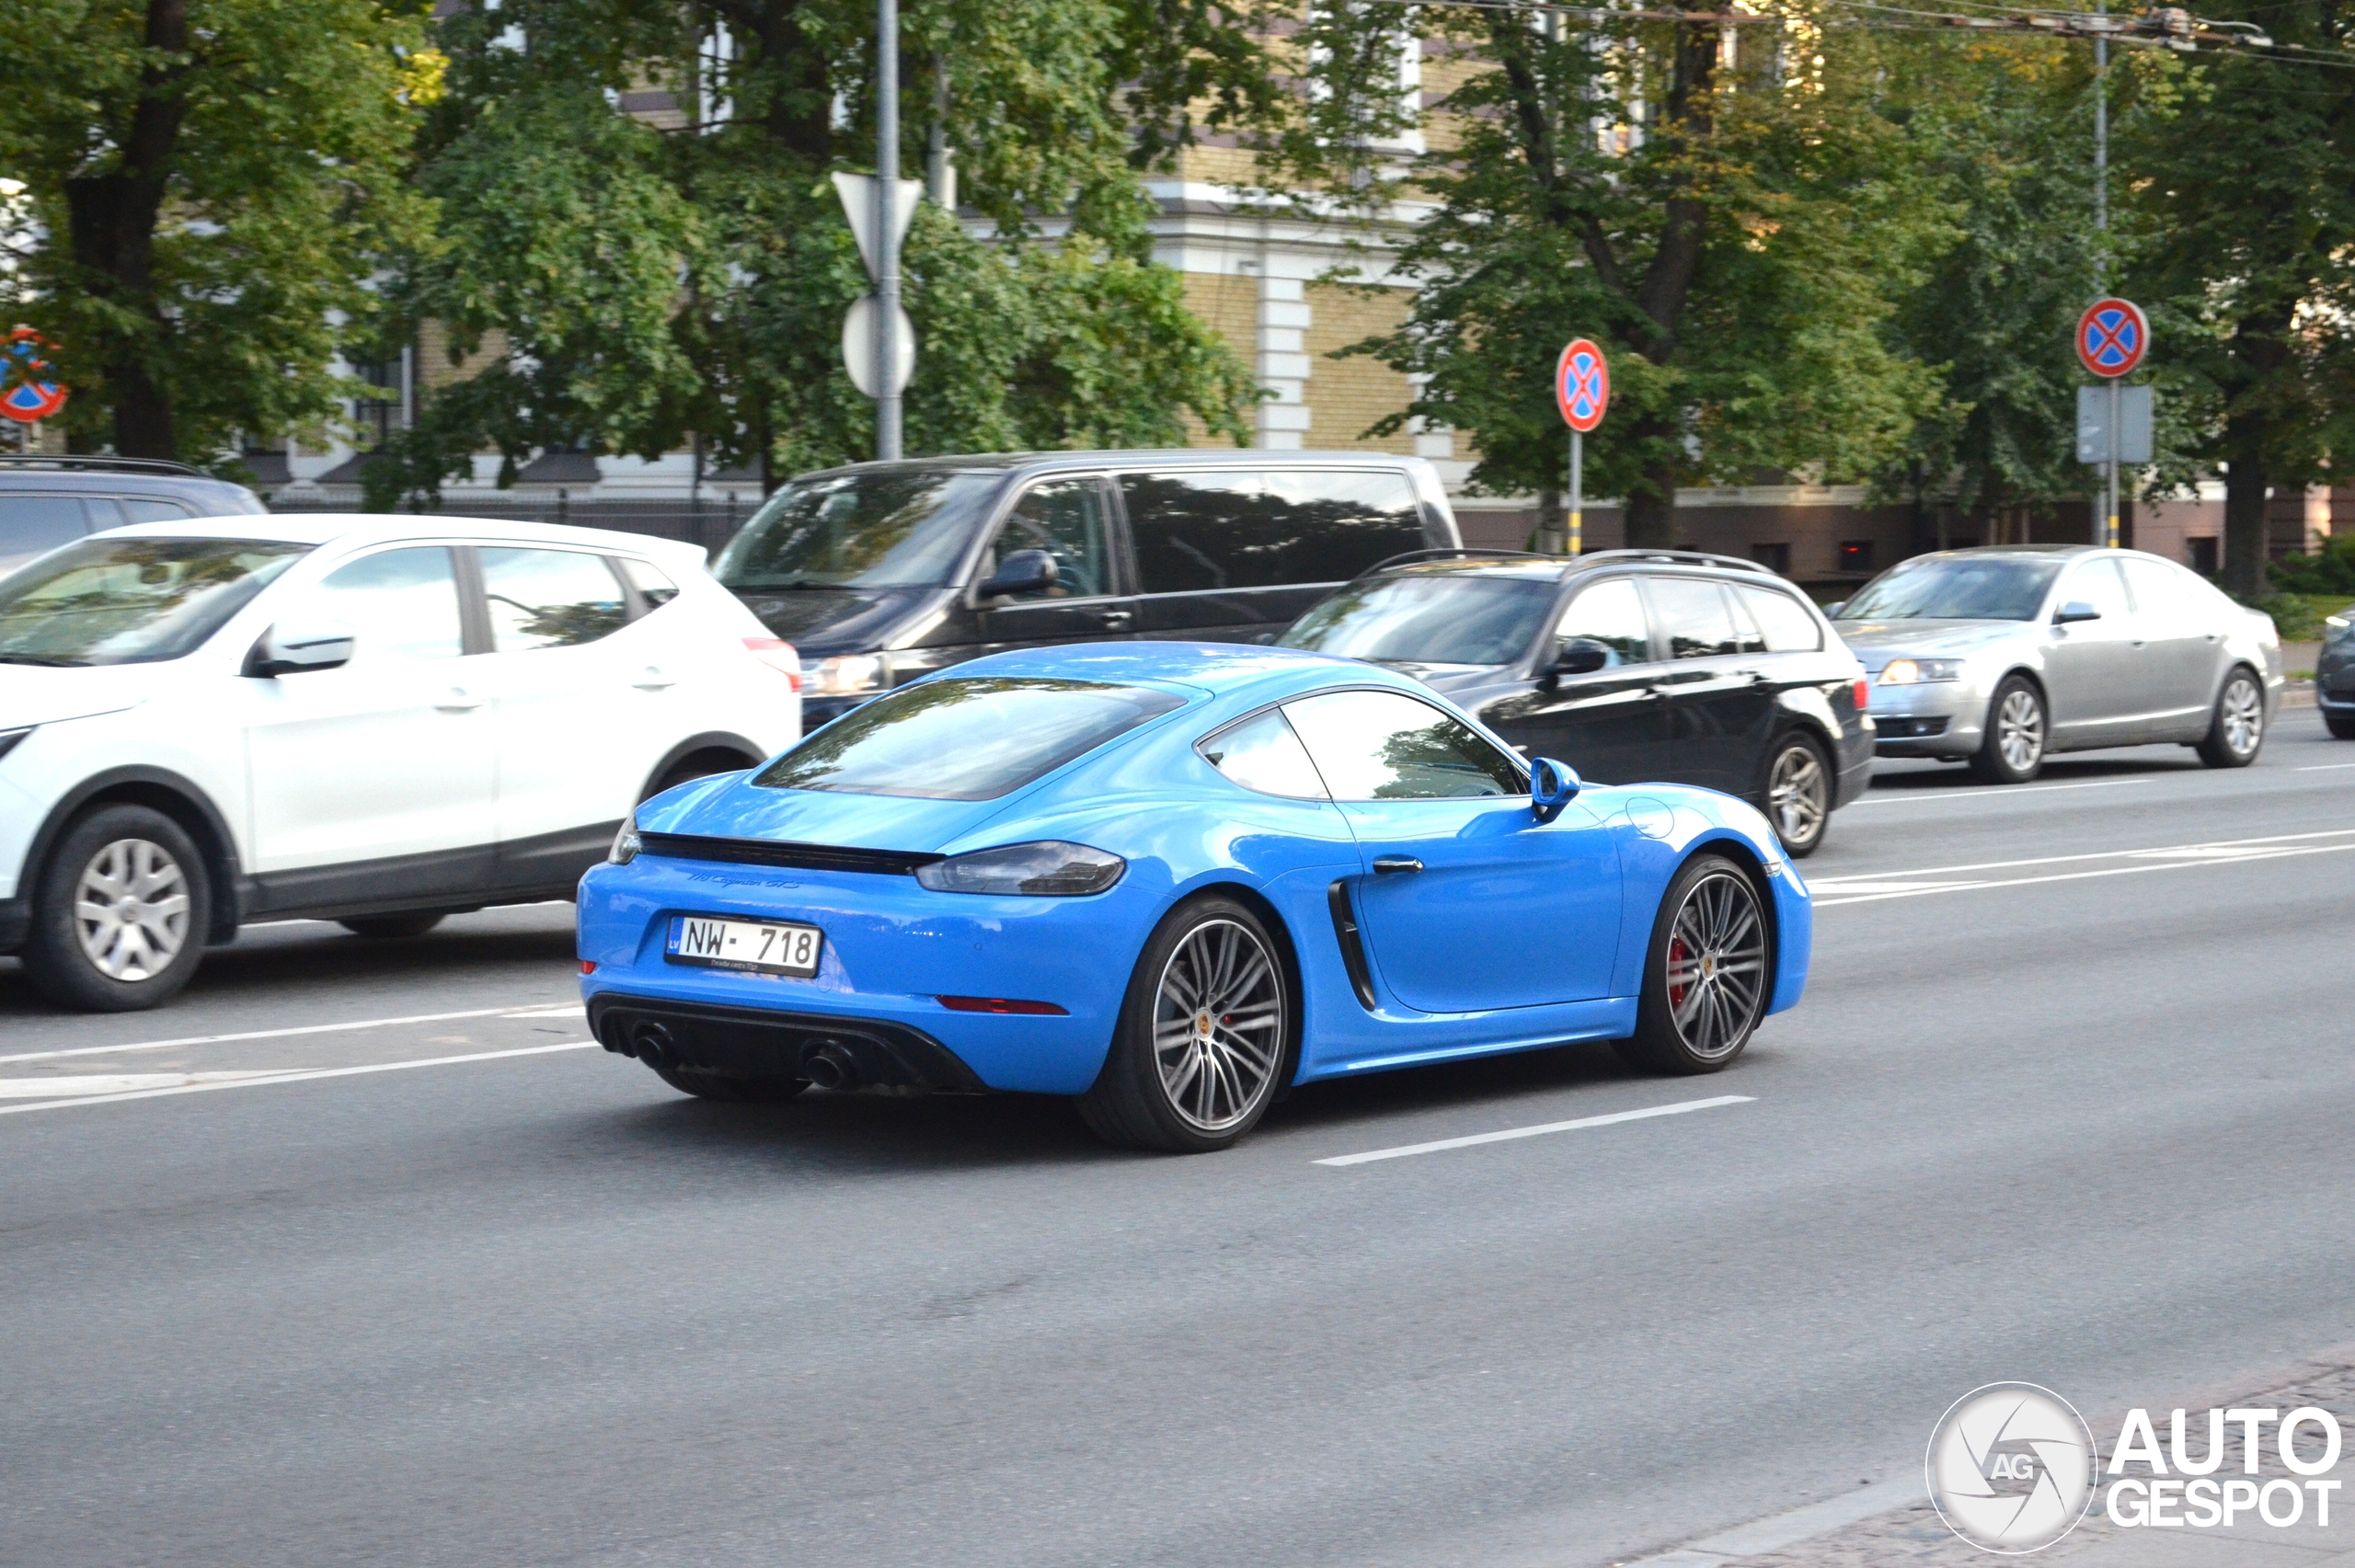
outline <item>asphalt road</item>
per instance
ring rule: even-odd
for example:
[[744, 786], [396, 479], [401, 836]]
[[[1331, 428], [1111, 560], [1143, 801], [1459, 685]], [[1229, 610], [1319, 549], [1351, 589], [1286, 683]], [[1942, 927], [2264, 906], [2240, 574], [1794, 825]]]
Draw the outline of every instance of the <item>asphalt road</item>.
[[[1208, 1159], [1132, 1158], [1097, 1148], [1055, 1102], [809, 1098], [780, 1109], [704, 1105], [580, 1040], [566, 910], [556, 906], [465, 917], [414, 943], [370, 944], [311, 923], [252, 931], [162, 1013], [88, 1020], [47, 1012], [0, 961], [0, 1554], [7, 1564], [1604, 1564], [1910, 1472], [1940, 1411], [1979, 1382], [2030, 1379], [2097, 1411], [2167, 1399], [2355, 1338], [2347, 891], [2355, 874], [2355, 746], [2329, 743], [2312, 711], [2286, 714], [2256, 769], [2211, 773], [2172, 748], [2057, 761], [2037, 786], [1984, 790], [1953, 769], [1890, 767], [1805, 869], [1822, 903], [1809, 996], [1717, 1079], [1653, 1081], [1590, 1047], [1301, 1091], [1237, 1150]], [[1328, 1157], [1727, 1095], [1708, 1109], [1341, 1167]]]

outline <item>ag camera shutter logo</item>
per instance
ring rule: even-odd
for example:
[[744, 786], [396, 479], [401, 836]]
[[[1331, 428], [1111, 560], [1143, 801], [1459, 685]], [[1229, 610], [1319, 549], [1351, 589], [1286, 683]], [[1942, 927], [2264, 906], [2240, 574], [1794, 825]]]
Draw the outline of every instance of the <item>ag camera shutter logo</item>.
[[1933, 1433], [1924, 1462], [1928, 1492], [1943, 1520], [1961, 1539], [1990, 1552], [2013, 1555], [2040, 1551], [2067, 1535], [2084, 1517], [2094, 1497], [2098, 1458], [2090, 1431], [2077, 1411], [2057, 1393], [2034, 1384], [2001, 1381], [1972, 1390], [1948, 1409]]

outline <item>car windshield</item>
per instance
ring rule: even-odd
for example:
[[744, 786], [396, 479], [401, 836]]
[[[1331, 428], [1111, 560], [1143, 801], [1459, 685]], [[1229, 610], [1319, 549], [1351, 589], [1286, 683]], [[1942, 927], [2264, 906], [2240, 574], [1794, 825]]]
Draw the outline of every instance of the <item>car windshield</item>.
[[1003, 475], [903, 468], [812, 477], [787, 485], [764, 506], [719, 555], [713, 575], [731, 589], [755, 590], [831, 586], [939, 586], [950, 582], [1004, 478]]
[[300, 544], [245, 539], [91, 539], [54, 552], [0, 579], [0, 663], [70, 666], [106, 665], [168, 660], [190, 654], [310, 547]]
[[810, 737], [765, 770], [754, 782], [775, 787], [948, 800], [985, 800], [1005, 795], [1148, 720], [1182, 705], [1182, 697], [1152, 690], [1060, 679], [962, 678], [929, 681], [901, 689], [860, 707]]
[[1349, 584], [1307, 612], [1281, 636], [1281, 645], [1362, 659], [1499, 666], [1518, 659], [1533, 642], [1553, 602], [1557, 584], [1550, 578], [1448, 574], [1383, 576]]
[[1924, 557], [1900, 564], [1871, 582], [1841, 608], [1842, 621], [1932, 619], [2028, 621], [2034, 619], [2051, 583], [2064, 564], [2061, 559], [1963, 555]]

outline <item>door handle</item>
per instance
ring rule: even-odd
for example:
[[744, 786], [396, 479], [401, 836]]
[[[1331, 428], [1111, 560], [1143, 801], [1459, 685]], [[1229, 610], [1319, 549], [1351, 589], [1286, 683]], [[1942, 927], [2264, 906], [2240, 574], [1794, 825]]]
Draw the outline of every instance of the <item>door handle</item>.
[[471, 693], [466, 688], [453, 686], [433, 704], [437, 709], [446, 712], [465, 712], [479, 708], [484, 704], [485, 699]]
[[1373, 869], [1378, 875], [1390, 875], [1418, 873], [1423, 869], [1423, 863], [1416, 857], [1393, 855], [1377, 857], [1373, 863]]
[[675, 684], [675, 681], [658, 667], [649, 665], [643, 670], [632, 682], [637, 689], [652, 691], [664, 689]]
[[1124, 627], [1133, 620], [1133, 612], [1115, 609], [1097, 612], [1096, 617], [1098, 624], [1108, 628]]
[[1762, 670], [1741, 670], [1734, 672], [1737, 677], [1745, 679], [1753, 684], [1764, 684], [1769, 682], [1772, 678], [1767, 672]]

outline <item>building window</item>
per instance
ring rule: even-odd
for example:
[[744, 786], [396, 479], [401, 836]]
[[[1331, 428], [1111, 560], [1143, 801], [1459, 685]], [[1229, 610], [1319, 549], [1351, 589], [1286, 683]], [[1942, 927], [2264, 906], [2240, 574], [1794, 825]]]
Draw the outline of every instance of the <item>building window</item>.
[[1838, 547], [1838, 570], [1844, 574], [1863, 575], [1871, 573], [1875, 569], [1874, 563], [1875, 542], [1868, 540], [1859, 541], [1843, 541]]
[[1788, 576], [1791, 546], [1786, 543], [1753, 543], [1750, 547], [1750, 558], [1777, 575]]
[[2219, 539], [2214, 536], [2195, 536], [2185, 539], [2188, 563], [2194, 571], [2207, 578], [2214, 578], [2220, 570]]

